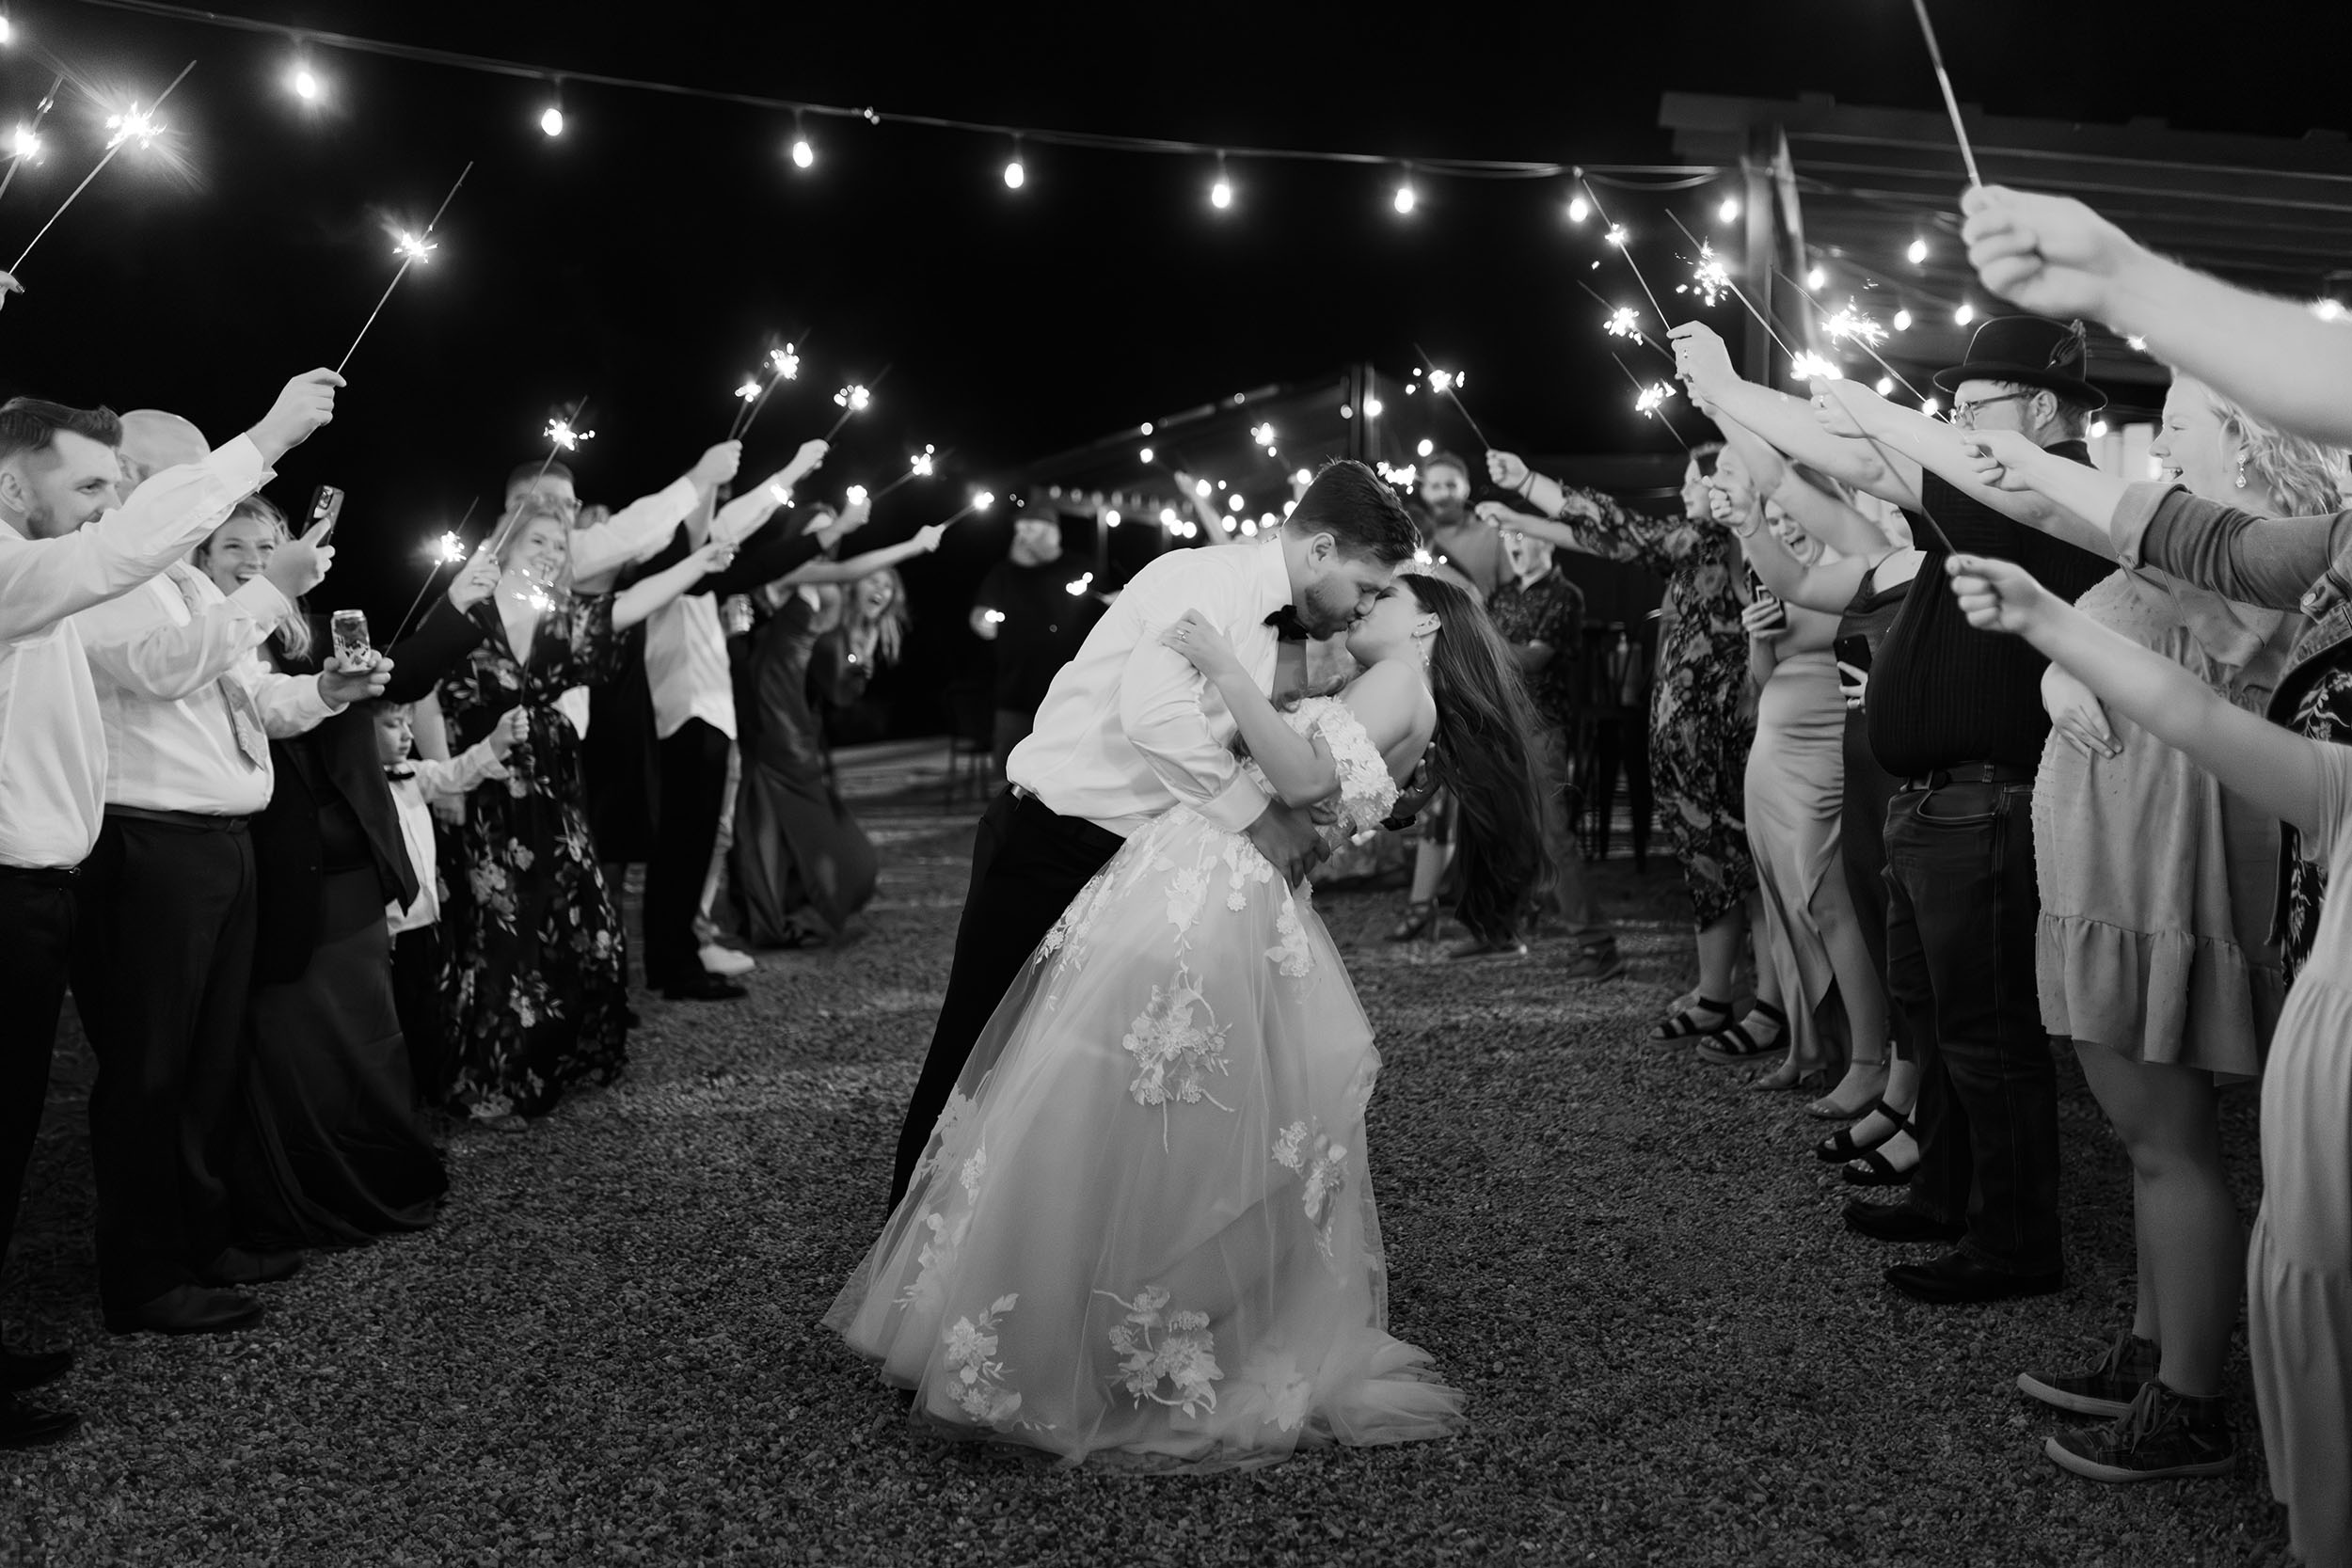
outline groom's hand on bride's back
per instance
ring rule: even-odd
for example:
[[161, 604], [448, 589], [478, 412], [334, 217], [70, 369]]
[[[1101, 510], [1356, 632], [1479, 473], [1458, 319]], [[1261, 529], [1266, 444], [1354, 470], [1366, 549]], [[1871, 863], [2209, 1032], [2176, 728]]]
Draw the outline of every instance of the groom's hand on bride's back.
[[[1264, 812], [1245, 831], [1256, 847], [1295, 886], [1329, 854], [1329, 846], [1316, 831], [1317, 814], [1327, 809], [1324, 804], [1310, 808], [1290, 807], [1278, 800], [1270, 800]], [[1327, 808], [1336, 814], [1335, 803]]]

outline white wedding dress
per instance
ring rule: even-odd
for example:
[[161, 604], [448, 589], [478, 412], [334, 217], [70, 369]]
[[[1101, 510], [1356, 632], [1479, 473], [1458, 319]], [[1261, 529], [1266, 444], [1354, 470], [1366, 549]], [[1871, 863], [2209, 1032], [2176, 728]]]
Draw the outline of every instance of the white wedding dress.
[[[1429, 1377], [1427, 1354], [1387, 1334], [1385, 1270], [1365, 1151], [1365, 1115], [1380, 1059], [1340, 956], [1302, 888], [1294, 891], [1248, 841], [1179, 806], [1130, 838], [1046, 935], [976, 1045], [907, 1194], [825, 1319], [892, 1384], [914, 1390], [918, 1422], [1047, 1449], [1073, 1463], [1092, 1457], [1190, 1468], [1273, 1463], [1305, 1443], [1375, 1444], [1439, 1437], [1459, 1428], [1462, 1395]], [[1312, 698], [1287, 717], [1300, 733], [1321, 733], [1338, 766], [1342, 836], [1375, 826], [1392, 808], [1397, 787], [1360, 721], [1337, 699]]]

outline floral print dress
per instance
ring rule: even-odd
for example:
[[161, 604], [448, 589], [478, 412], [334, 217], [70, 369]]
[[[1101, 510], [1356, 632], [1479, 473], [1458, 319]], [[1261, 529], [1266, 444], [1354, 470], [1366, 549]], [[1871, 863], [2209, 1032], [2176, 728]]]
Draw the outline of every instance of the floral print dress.
[[[1392, 1443], [1444, 1435], [1458, 1427], [1461, 1395], [1431, 1378], [1427, 1354], [1387, 1334], [1385, 1268], [1366, 1156], [1365, 1116], [1380, 1060], [1343, 961], [1302, 887], [1293, 891], [1248, 842], [1180, 806], [1136, 833], [1077, 896], [1039, 947], [979, 1038], [903, 1199], [825, 1320], [894, 1385], [914, 1390], [914, 1419], [958, 1435], [1003, 1440], [1081, 1460], [1195, 1469], [1271, 1463], [1310, 1443]], [[1374, 828], [1391, 809], [1397, 789], [1371, 738], [1341, 701], [1316, 697], [1298, 705], [1290, 722], [1327, 743], [1343, 784], [1335, 837]]]
[[463, 827], [443, 838], [454, 865], [444, 912], [444, 1008], [456, 1068], [455, 1098], [478, 1115], [545, 1114], [570, 1085], [589, 1077], [609, 1084], [626, 1063], [626, 955], [617, 906], [599, 870], [588, 824], [578, 733], [553, 705], [567, 688], [603, 683], [617, 673], [628, 644], [612, 630], [610, 595], [570, 595], [543, 617], [525, 663], [516, 660], [493, 597], [471, 610], [488, 633], [465, 663], [437, 689], [455, 752], [481, 740], [517, 705], [528, 715], [529, 736], [506, 759], [507, 779], [470, 791]]
[[1696, 925], [1703, 928], [1737, 910], [1757, 883], [1745, 819], [1745, 779], [1756, 723], [1747, 701], [1748, 639], [1740, 621], [1740, 552], [1726, 531], [1687, 519], [1665, 520], [1635, 513], [1603, 492], [1568, 488], [1568, 522], [1594, 554], [1640, 566], [1667, 580], [1652, 701], [1650, 754], [1655, 792], [1661, 817], [1685, 874]]

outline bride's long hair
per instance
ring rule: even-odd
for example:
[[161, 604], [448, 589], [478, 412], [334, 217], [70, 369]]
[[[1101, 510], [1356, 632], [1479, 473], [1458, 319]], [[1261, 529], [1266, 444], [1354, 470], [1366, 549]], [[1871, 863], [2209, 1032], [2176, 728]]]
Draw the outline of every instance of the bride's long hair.
[[1438, 717], [1429, 753], [1433, 777], [1451, 793], [1460, 814], [1456, 842], [1464, 891], [1454, 911], [1466, 927], [1482, 937], [1513, 931], [1554, 878], [1546, 849], [1545, 805], [1552, 787], [1548, 766], [1533, 744], [1544, 729], [1510, 649], [1476, 599], [1461, 588], [1434, 575], [1406, 574], [1398, 578], [1422, 608], [1438, 616], [1441, 627], [1432, 645], [1428, 673]]

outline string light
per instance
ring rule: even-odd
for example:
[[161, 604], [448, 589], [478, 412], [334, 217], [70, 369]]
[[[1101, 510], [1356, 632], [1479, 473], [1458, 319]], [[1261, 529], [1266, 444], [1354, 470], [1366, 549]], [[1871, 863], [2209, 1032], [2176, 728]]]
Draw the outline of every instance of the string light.
[[1224, 155], [1221, 150], [1217, 157], [1216, 177], [1210, 190], [1210, 200], [1213, 207], [1221, 211], [1231, 207], [1233, 195], [1232, 186], [1227, 175]]
[[1115, 509], [1105, 508], [1101, 515], [1104, 523], [1106, 528], [1115, 529], [1119, 527], [1122, 519], [1120, 512]]
[[[1367, 397], [1364, 402], [1364, 412], [1368, 419], [1376, 418], [1383, 412], [1384, 404], [1375, 397]], [[1455, 381], [1458, 386], [1460, 377], [1456, 376]]]
[[1898, 332], [1907, 331], [1912, 325], [1913, 320], [1911, 312], [1906, 309], [1899, 309], [1892, 319], [1893, 329]]
[[1237, 493], [1228, 496], [1228, 511], [1238, 513], [1244, 505], [1243, 498]]
[[1292, 479], [1293, 483], [1302, 487], [1309, 485], [1312, 481], [1312, 476], [1307, 468], [1302, 467], [1293, 472]]
[[1180, 520], [1175, 511], [1171, 508], [1164, 507], [1160, 512], [1158, 519], [1161, 525], [1171, 532], [1175, 531]]
[[1202, 499], [1208, 498], [1213, 492], [1213, 486], [1209, 481], [1202, 479], [1195, 482], [1194, 489], [1197, 496]]
[[1580, 225], [1585, 222], [1590, 215], [1590, 205], [1584, 197], [1580, 194], [1571, 198], [1566, 208], [1567, 220]]
[[1139, 435], [1148, 436], [1153, 434], [1154, 424], [1148, 420], [1141, 423], [1139, 427]]
[[2105, 420], [2096, 420], [2091, 422], [2089, 428], [2090, 436], [2094, 439], [2105, 437], [2108, 432], [2108, 425]]
[[1417, 445], [1417, 455], [1424, 459], [1430, 456], [1435, 450], [1433, 441], [1428, 438], [1422, 438]]
[[0, 11], [0, 47], [11, 45], [14, 40], [13, 22], [5, 11]]
[[1737, 219], [1740, 212], [1740, 205], [1736, 198], [1725, 197], [1718, 208], [1719, 221], [1727, 224]]
[[1401, 215], [1410, 214], [1416, 208], [1417, 195], [1411, 180], [1411, 168], [1408, 164], [1392, 196], [1392, 204], [1396, 213]]
[[791, 160], [798, 168], [806, 170], [813, 166], [815, 156], [813, 147], [806, 136], [802, 114], [795, 112], [795, 137], [790, 150]]
[[1827, 279], [1825, 271], [1817, 265], [1809, 269], [1806, 276], [1806, 285], [1809, 290], [1818, 291], [1824, 287]]
[[1940, 403], [1934, 396], [1924, 399], [1921, 407], [1921, 412], [1931, 418], [1936, 417], [1940, 411]]
[[1915, 265], [1924, 263], [1929, 254], [1929, 247], [1924, 238], [1915, 238], [1906, 251], [1907, 260]]
[[545, 135], [550, 138], [560, 137], [564, 133], [565, 120], [561, 100], [561, 79], [551, 79], [550, 99], [538, 119], [539, 127]]
[[1954, 311], [1954, 321], [1956, 325], [1965, 326], [1973, 321], [1976, 313], [1973, 305], [1964, 302]]
[[1021, 157], [1021, 138], [1016, 135], [1012, 139], [1013, 147], [1012, 155], [1003, 169], [1003, 180], [1008, 189], [1018, 190], [1022, 188], [1025, 181], [1025, 171]]
[[323, 85], [305, 55], [297, 55], [294, 65], [287, 78], [287, 86], [294, 95], [308, 104], [317, 104], [323, 97]]
[[1883, 375], [1874, 384], [1874, 388], [1878, 395], [1884, 397], [1891, 396], [1895, 389], [1895, 382], [1891, 376]]
[[1138, 455], [1141, 462], [1146, 465], [1152, 464], [1154, 460], [1154, 449], [1148, 446], [1141, 449]]
[[2333, 322], [2342, 318], [2344, 314], [2345, 308], [2341, 302], [2331, 297], [2326, 297], [2316, 302], [2312, 309], [2316, 316], [2321, 320], [2327, 322]]

